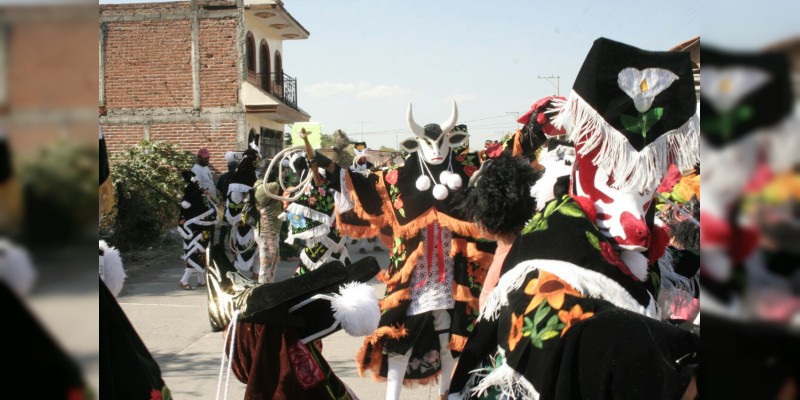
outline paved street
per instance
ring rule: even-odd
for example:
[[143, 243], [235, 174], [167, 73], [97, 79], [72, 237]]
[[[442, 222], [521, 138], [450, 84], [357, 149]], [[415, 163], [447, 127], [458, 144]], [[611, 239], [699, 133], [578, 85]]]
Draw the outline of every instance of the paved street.
[[[206, 305], [206, 290], [185, 291], [179, 288], [177, 283], [183, 271], [179, 257], [176, 253], [175, 263], [158, 268], [146, 268], [129, 277], [118, 299], [128, 317], [162, 369], [162, 374], [175, 399], [215, 399], [220, 371], [223, 341], [222, 332], [211, 332]], [[354, 392], [361, 399], [382, 399], [385, 394], [385, 383], [374, 382], [370, 377], [359, 377], [355, 365], [354, 357], [364, 338], [351, 337], [341, 330], [323, 340], [323, 354], [336, 373]], [[438, 399], [438, 385], [404, 389], [402, 399]], [[245, 386], [232, 375], [227, 391], [228, 398], [237, 399], [243, 398]], [[297, 262], [282, 261], [277, 272], [277, 280], [287, 279], [294, 271]], [[387, 252], [371, 252], [367, 255], [375, 256], [383, 268], [388, 264]], [[373, 279], [372, 284], [379, 299], [383, 296], [384, 285]], [[351, 258], [357, 259], [361, 257], [356, 248], [350, 247]]]

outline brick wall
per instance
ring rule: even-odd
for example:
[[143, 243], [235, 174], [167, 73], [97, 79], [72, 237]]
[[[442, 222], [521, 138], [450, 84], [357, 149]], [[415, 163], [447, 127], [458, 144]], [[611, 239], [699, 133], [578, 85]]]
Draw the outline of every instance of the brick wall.
[[237, 21], [233, 18], [217, 18], [213, 19], [201, 19], [199, 32], [200, 58], [200, 85], [201, 107], [209, 107], [235, 106], [238, 100], [237, 67], [236, 35], [237, 31]]
[[211, 154], [209, 166], [216, 176], [227, 171], [227, 164], [224, 158], [225, 151], [236, 151], [236, 133], [237, 125], [235, 121], [227, 121], [213, 124], [207, 123], [170, 123], [154, 124], [150, 126], [150, 139], [170, 142], [176, 144], [182, 149], [195, 154], [199, 148], [204, 147], [208, 148]]
[[8, 68], [7, 73], [8, 99], [13, 109], [19, 110], [31, 108], [68, 108], [92, 106], [96, 103], [98, 88], [97, 46], [90, 46], [97, 41], [97, 31], [96, 20], [82, 19], [84, 20], [61, 20], [27, 21], [13, 24], [8, 30], [7, 45]]
[[[236, 139], [237, 121], [223, 121], [212, 123], [206, 122], [190, 123], [186, 122], [166, 123], [156, 123], [149, 125], [149, 136], [151, 141], [166, 141], [177, 145], [179, 149], [195, 154], [200, 147], [207, 147], [211, 153], [210, 166], [216, 177], [227, 170], [227, 164], [224, 158], [225, 151], [236, 151]], [[113, 153], [121, 151], [128, 147], [138, 144], [144, 137], [145, 125], [128, 125], [114, 124], [103, 126], [103, 130], [109, 152]]]
[[191, 52], [191, 24], [189, 19], [181, 20], [125, 21], [108, 23], [107, 28], [105, 48], [105, 83], [106, 105], [107, 109], [122, 108], [176, 107], [193, 107]]
[[[192, 22], [195, 17], [188, 2], [175, 3], [156, 3], [104, 5], [100, 7], [101, 20], [104, 27], [104, 91], [107, 116], [101, 118], [110, 153], [115, 153], [138, 143], [146, 137], [153, 141], [167, 141], [193, 154], [202, 146], [211, 151], [210, 168], [217, 174], [228, 170], [223, 157], [226, 151], [237, 150], [238, 122], [245, 117], [238, 103], [238, 58], [237, 45], [238, 23], [235, 12], [201, 10], [197, 32], [197, 56], [193, 65], [192, 50]], [[200, 110], [193, 110], [195, 98], [199, 93]], [[197, 76], [193, 76], [194, 67], [200, 72]]]
[[144, 130], [142, 125], [109, 125], [107, 124], [102, 126], [103, 132], [106, 139], [107, 150], [112, 153], [119, 152], [130, 146], [134, 145], [142, 141], [144, 137], [143, 134]]

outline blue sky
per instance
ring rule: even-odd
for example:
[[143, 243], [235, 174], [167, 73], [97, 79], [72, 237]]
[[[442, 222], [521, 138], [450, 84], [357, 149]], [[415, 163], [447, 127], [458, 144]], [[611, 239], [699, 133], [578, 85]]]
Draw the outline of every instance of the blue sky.
[[[449, 117], [451, 101], [455, 98], [459, 107], [459, 122], [467, 124], [475, 146], [517, 128], [516, 116], [525, 112], [537, 99], [556, 93], [555, 79], [540, 79], [539, 76], [560, 76], [560, 94], [567, 95], [587, 52], [596, 38], [605, 37], [649, 50], [662, 50], [701, 34], [701, 15], [708, 18], [719, 43], [726, 44], [727, 37], [737, 44], [754, 46], [770, 41], [770, 34], [787, 36], [772, 22], [757, 22], [751, 17], [763, 8], [737, 0], [724, 2], [724, 12], [718, 12], [712, 3], [695, 0], [651, 1], [540, 1], [406, 0], [402, 1], [350, 0], [284, 0], [284, 6], [310, 33], [310, 39], [284, 42], [283, 56], [285, 72], [298, 80], [298, 105], [312, 116], [312, 121], [321, 123], [324, 134], [341, 128], [353, 139], [365, 139], [371, 148], [394, 147], [397, 141], [410, 136], [405, 120], [406, 107], [413, 102], [415, 120], [421, 124], [442, 122]], [[779, 25], [795, 26], [787, 16]]]
[[297, 77], [300, 88], [298, 102], [328, 133], [339, 127], [356, 139], [363, 137], [371, 148], [394, 147], [397, 140], [410, 136], [405, 120], [407, 104], [413, 103], [415, 119], [421, 124], [442, 122], [449, 117], [451, 101], [455, 99], [459, 107], [459, 122], [467, 124], [474, 146], [517, 129], [516, 118], [538, 99], [556, 92], [556, 79], [540, 79], [539, 76], [560, 76], [560, 94], [567, 94], [586, 53], [596, 38], [603, 36], [650, 50], [661, 50], [700, 34], [700, 4], [696, 1], [671, 1], [668, 7], [653, 7], [651, 2], [631, 1], [610, 2], [600, 0], [573, 2], [509, 1], [363, 1], [287, 0], [284, 7], [312, 33], [307, 41], [284, 42], [284, 63], [286, 72]]

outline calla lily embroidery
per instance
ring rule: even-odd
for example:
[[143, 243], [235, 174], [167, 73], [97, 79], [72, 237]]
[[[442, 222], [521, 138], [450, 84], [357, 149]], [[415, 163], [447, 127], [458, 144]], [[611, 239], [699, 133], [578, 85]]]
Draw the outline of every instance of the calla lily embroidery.
[[618, 75], [618, 85], [627, 95], [631, 97], [638, 112], [639, 116], [620, 115], [622, 125], [626, 130], [646, 136], [648, 132], [663, 116], [663, 108], [659, 107], [651, 109], [652, 104], [656, 96], [668, 88], [674, 81], [680, 79], [676, 74], [668, 70], [660, 68], [649, 68], [642, 70], [628, 67], [622, 70]]
[[744, 98], [767, 83], [772, 78], [767, 72], [754, 68], [740, 67], [720, 69], [711, 67], [704, 67], [701, 73], [701, 92], [703, 97], [719, 115], [704, 117], [701, 121], [701, 128], [705, 133], [718, 134], [726, 140], [731, 138], [736, 126], [751, 119], [754, 115], [753, 107], [747, 104], [740, 104]]
[[722, 69], [711, 67], [704, 67], [701, 71], [701, 92], [704, 99], [719, 113], [725, 113], [732, 110], [743, 98], [761, 87], [770, 80], [770, 75], [765, 71], [754, 68], [742, 67], [728, 68]]
[[650, 108], [655, 97], [669, 87], [674, 81], [679, 79], [676, 74], [668, 70], [660, 68], [648, 68], [641, 71], [635, 68], [628, 67], [622, 70], [618, 75], [618, 85], [625, 93], [633, 99], [636, 109], [641, 113], [647, 112]]

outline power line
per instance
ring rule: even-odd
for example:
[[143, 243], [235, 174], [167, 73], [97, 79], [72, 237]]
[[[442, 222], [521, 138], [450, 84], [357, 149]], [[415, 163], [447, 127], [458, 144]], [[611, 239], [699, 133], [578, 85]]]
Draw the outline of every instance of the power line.
[[537, 78], [542, 79], [547, 79], [551, 84], [553, 83], [549, 80], [552, 79], [556, 79], [556, 90], [557, 88], [556, 96], [560, 96], [560, 76], [556, 75], [545, 76], [537, 75]]

